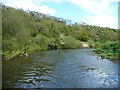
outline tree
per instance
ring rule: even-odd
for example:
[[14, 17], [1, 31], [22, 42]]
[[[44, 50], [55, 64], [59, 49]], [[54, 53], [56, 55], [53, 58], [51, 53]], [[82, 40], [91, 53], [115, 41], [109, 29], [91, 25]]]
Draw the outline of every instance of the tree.
[[82, 32], [81, 39], [81, 41], [83, 41], [87, 42], [89, 39], [89, 37], [87, 33], [86, 32]]

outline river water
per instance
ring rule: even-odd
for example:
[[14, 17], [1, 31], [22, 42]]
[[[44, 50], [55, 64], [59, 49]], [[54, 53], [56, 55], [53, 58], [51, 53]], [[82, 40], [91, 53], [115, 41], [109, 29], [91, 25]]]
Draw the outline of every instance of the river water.
[[36, 52], [32, 54], [31, 53], [29, 58], [23, 57], [18, 57], [13, 60], [5, 61], [2, 62], [3, 68], [2, 67], [3, 73], [3, 78], [2, 87], [5, 88], [118, 88], [118, 66], [119, 64], [110, 60], [104, 59], [102, 59], [94, 54], [92, 50], [93, 49], [76, 49], [72, 50], [58, 50], [42, 51]]

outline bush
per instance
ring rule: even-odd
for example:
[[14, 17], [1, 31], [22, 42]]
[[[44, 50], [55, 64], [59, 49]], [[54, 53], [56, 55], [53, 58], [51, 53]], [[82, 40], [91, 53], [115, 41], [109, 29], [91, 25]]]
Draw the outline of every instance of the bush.
[[46, 50], [48, 48], [49, 40], [47, 37], [41, 34], [38, 34], [34, 39], [34, 41], [32, 42], [34, 42], [40, 46], [42, 50]]
[[76, 48], [84, 48], [83, 43], [82, 45], [82, 41], [81, 43], [78, 39], [76, 42], [76, 46], [75, 44]]
[[109, 41], [105, 43], [102, 43], [98, 46], [96, 50], [98, 54], [99, 52], [103, 58], [109, 58], [114, 57], [118, 57], [119, 51], [119, 47], [118, 42], [109, 42]]
[[68, 48], [73, 49], [71, 48], [76, 48], [76, 41], [73, 37], [69, 36], [64, 36], [63, 42], [64, 44], [65, 45], [61, 47], [67, 49]]
[[89, 39], [89, 37], [87, 33], [85, 32], [83, 32], [81, 36], [81, 39], [79, 40], [87, 42]]
[[94, 48], [95, 46], [95, 42], [91, 40], [88, 40], [88, 45], [89, 43], [90, 48]]
[[41, 50], [41, 47], [37, 44], [34, 43], [28, 46], [28, 50], [26, 51], [31, 52]]
[[96, 42], [95, 44], [95, 48], [100, 48], [101, 43], [100, 42]]

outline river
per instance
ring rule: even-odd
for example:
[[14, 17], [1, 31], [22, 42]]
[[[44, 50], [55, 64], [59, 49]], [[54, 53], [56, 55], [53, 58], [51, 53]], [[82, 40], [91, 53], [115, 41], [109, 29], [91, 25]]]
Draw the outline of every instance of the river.
[[23, 57], [18, 57], [12, 60], [4, 61], [2, 62], [3, 68], [2, 67], [3, 73], [3, 75], [2, 80], [3, 78], [2, 87], [5, 88], [118, 88], [118, 67], [119, 63], [115, 62], [114, 62], [111, 60], [106, 59], [102, 59], [94, 54], [92, 50], [93, 49], [76, 49], [72, 50], [56, 50], [44, 51], [40, 51], [30, 54], [30, 57], [28, 58], [21, 56]]

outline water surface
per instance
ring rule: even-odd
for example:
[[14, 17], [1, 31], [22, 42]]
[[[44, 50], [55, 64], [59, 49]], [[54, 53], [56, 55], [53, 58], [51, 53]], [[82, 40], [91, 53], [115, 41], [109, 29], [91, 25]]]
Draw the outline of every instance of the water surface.
[[118, 88], [118, 63], [107, 59], [102, 59], [94, 54], [91, 49], [76, 49], [74, 50], [58, 50], [44, 51], [40, 51], [32, 54], [31, 53], [29, 58], [23, 57], [18, 57], [13, 60], [5, 61], [3, 61], [3, 88]]

